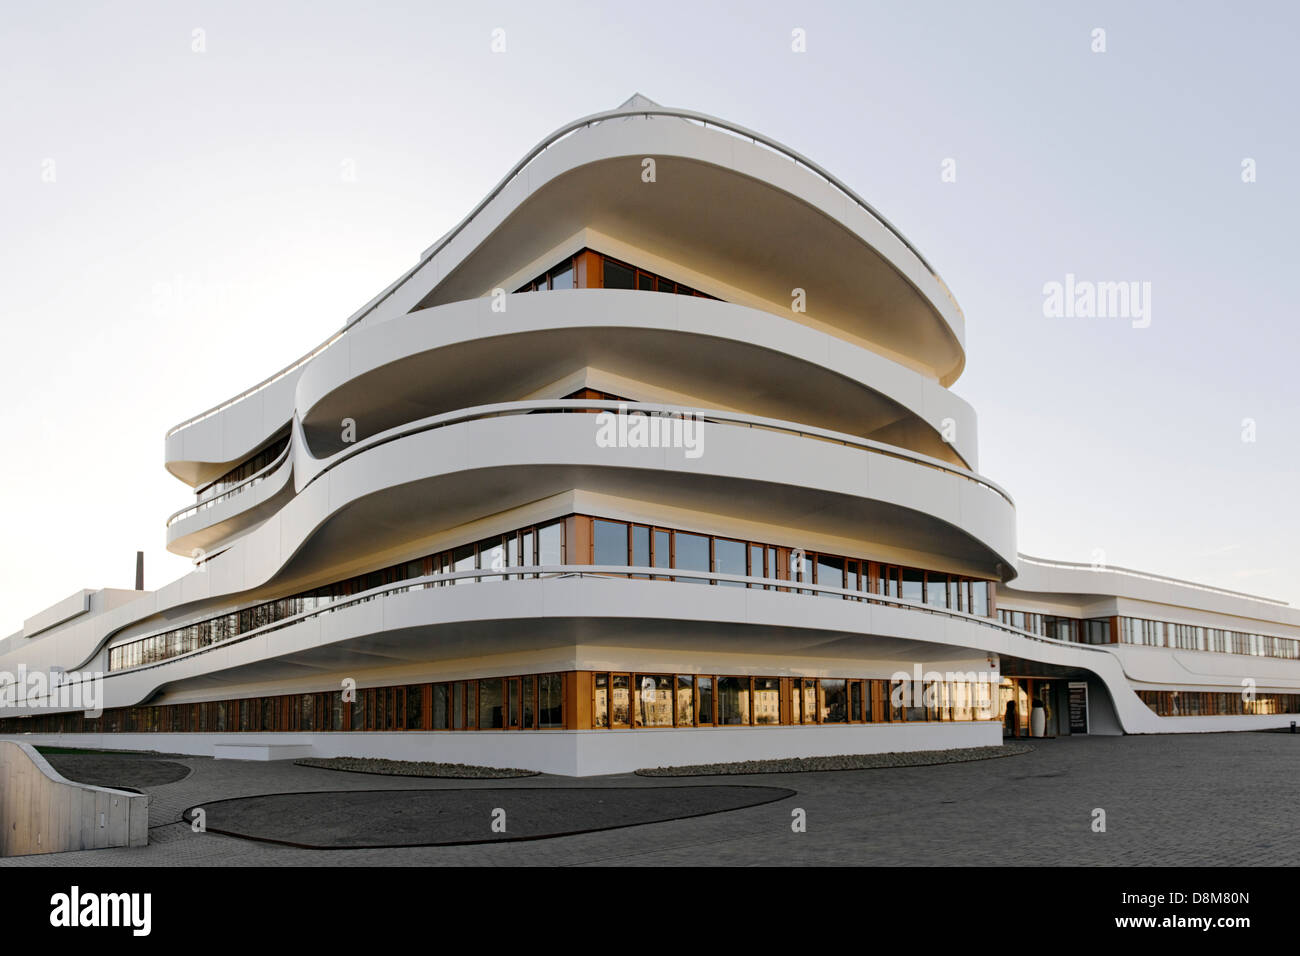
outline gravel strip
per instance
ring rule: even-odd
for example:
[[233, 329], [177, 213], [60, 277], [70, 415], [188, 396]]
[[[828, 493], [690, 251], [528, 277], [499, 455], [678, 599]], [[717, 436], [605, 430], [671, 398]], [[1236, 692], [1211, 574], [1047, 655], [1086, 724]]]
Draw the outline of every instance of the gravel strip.
[[815, 772], [926, 766], [984, 760], [1032, 752], [1034, 748], [1026, 744], [1010, 743], [998, 746], [926, 751], [779, 759], [641, 769], [636, 771], [637, 775], [654, 777], [702, 776], [771, 773]]
[[490, 767], [450, 763], [403, 761], [347, 757], [332, 758], [305, 758], [294, 761], [295, 765], [347, 772], [383, 775], [445, 778], [458, 779], [490, 779], [538, 776], [539, 772], [521, 769]]

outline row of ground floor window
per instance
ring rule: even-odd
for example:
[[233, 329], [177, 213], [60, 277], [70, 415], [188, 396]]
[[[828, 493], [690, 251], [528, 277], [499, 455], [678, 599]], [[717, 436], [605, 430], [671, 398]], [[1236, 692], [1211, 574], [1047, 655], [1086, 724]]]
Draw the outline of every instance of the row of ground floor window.
[[[0, 719], [0, 733], [233, 732], [606, 729], [611, 728], [812, 725], [988, 720], [1006, 720], [1009, 734], [1028, 735], [1031, 699], [1054, 709], [1046, 692], [1052, 682], [1003, 677], [998, 685], [980, 681], [896, 681], [877, 679], [684, 675], [578, 671], [273, 696], [183, 704], [113, 708], [94, 718], [73, 712]], [[1247, 697], [1238, 692], [1140, 691], [1139, 698], [1159, 716], [1267, 715], [1300, 713], [1300, 694], [1257, 694]]]
[[685, 675], [578, 671], [181, 704], [113, 708], [94, 719], [77, 712], [0, 719], [0, 733], [225, 732], [586, 729], [951, 721], [997, 719], [995, 685], [975, 680], [909, 681], [709, 675]]
[[1137, 695], [1158, 716], [1200, 716], [1300, 714], [1300, 694], [1245, 694], [1239, 692], [1163, 691], [1140, 690]]

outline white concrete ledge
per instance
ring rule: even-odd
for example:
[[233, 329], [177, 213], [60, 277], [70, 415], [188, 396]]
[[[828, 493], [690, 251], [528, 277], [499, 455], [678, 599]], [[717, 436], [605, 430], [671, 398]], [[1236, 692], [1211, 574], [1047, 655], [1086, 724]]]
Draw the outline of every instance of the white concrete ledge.
[[212, 749], [214, 759], [223, 759], [266, 761], [297, 759], [312, 756], [313, 750], [311, 744], [285, 743], [250, 743], [243, 744], [215, 744]]

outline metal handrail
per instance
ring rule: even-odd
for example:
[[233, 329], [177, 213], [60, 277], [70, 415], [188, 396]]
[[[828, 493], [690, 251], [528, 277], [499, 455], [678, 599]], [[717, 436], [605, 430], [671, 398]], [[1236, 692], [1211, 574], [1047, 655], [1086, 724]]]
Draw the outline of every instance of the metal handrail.
[[509, 402], [472, 407], [403, 424], [353, 444], [332, 458], [305, 482], [304, 488], [323, 474], [353, 457], [380, 445], [429, 430], [474, 420], [549, 411], [597, 410], [653, 413], [657, 415], [684, 416], [710, 423], [757, 428], [823, 440], [921, 465], [957, 476], [993, 491], [1014, 507], [1014, 502], [1009, 493], [993, 482], [969, 470], [932, 457], [895, 446], [838, 432], [788, 421], [725, 411], [646, 403], [575, 399]]
[[454, 239], [539, 155], [560, 140], [579, 130], [611, 119], [662, 116], [697, 122], [752, 141], [780, 153], [821, 178], [842, 193], [879, 222], [917, 258], [937, 282], [959, 313], [961, 309], [946, 284], [926, 258], [893, 224], [869, 203], [827, 170], [787, 146], [740, 125], [697, 111], [659, 107], [602, 111], [571, 122], [557, 129], [534, 146], [461, 221], [420, 256], [419, 262], [347, 321], [345, 325], [321, 344], [279, 371], [237, 395], [172, 427], [167, 433], [168, 437], [239, 402], [300, 368], [335, 343], [345, 333], [377, 308]]
[[[315, 617], [396, 593], [425, 589], [462, 580], [493, 579], [497, 581], [575, 578], [675, 580], [681, 578], [753, 585], [754, 589], [775, 590], [790, 593], [810, 591], [935, 614], [988, 627], [1001, 632], [1046, 644], [1081, 649], [1098, 653], [1108, 653], [1103, 646], [1082, 644], [1038, 635], [1003, 623], [996, 619], [934, 606], [909, 599], [817, 584], [770, 578], [688, 569], [615, 565], [556, 565], [552, 566], [516, 566], [437, 573], [388, 584], [334, 600], [328, 604], [173, 657], [106, 673], [104, 679], [165, 666], [276, 631]], [[267, 602], [258, 602], [214, 616], [173, 625], [117, 645], [113, 649], [238, 612]]]
[[181, 509], [169, 516], [166, 522], [166, 527], [170, 527], [174, 522], [211, 507], [220, 502], [240, 493], [253, 485], [260, 482], [283, 463], [289, 455], [291, 443], [286, 443], [285, 447], [273, 461], [248, 478], [217, 495]]
[[1290, 606], [1289, 602], [1285, 601], [1170, 577], [1116, 566], [1104, 565], [1095, 565], [1065, 561], [1042, 559], [1020, 554], [1017, 560], [1042, 567], [1097, 572], [1112, 572], [1126, 576], [1184, 587], [1286, 607]]

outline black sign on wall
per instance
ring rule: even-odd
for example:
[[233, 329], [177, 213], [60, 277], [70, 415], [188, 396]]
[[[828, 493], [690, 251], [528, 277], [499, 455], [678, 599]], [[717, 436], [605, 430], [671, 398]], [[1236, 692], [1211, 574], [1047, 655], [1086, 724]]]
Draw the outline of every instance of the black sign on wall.
[[1088, 734], [1087, 694], [1087, 682], [1069, 682], [1068, 688], [1069, 706], [1069, 726], [1071, 734]]

